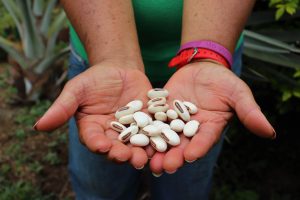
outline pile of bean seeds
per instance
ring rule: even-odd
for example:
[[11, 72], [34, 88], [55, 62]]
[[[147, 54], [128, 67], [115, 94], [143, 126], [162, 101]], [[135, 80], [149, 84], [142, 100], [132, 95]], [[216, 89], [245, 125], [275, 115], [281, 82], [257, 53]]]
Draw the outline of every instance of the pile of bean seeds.
[[180, 138], [178, 134], [182, 133], [187, 137], [192, 137], [197, 133], [200, 123], [196, 120], [191, 120], [190, 115], [196, 114], [198, 109], [193, 103], [185, 101], [175, 100], [173, 102], [173, 108], [172, 110], [166, 102], [169, 92], [165, 89], [155, 88], [150, 90], [147, 95], [150, 99], [147, 104], [149, 114], [141, 111], [143, 107], [143, 102], [140, 100], [135, 100], [130, 102], [125, 106], [118, 109], [115, 114], [116, 121], [111, 122], [111, 128], [120, 133], [118, 139], [124, 143], [130, 142], [133, 146], [146, 146], [150, 143], [153, 148], [160, 152], [165, 152], [169, 146], [176, 146], [180, 144]]

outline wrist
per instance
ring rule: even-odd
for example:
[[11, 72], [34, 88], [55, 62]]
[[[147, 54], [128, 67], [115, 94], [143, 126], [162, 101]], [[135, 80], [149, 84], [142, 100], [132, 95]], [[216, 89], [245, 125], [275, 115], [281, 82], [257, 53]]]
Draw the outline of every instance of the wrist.
[[196, 59], [191, 62], [192, 63], [211, 63], [216, 64], [220, 66], [224, 67], [224, 64], [212, 59], [207, 59], [209, 58], [205, 59]]
[[226, 67], [230, 69], [231, 68], [232, 60], [232, 56], [228, 50], [219, 44], [208, 41], [194, 41], [196, 42], [192, 42], [182, 45], [179, 50], [177, 54], [174, 58], [172, 58], [168, 65], [170, 67], [175, 67], [179, 68], [191, 62], [207, 60], [212, 62], [212, 61]]
[[94, 66], [100, 63], [101, 63], [102, 66], [113, 67], [117, 67], [125, 69], [129, 69], [138, 70], [144, 73], [145, 72], [144, 67], [143, 60], [135, 57], [131, 57], [118, 55], [118, 56], [111, 57], [107, 57], [102, 59], [98, 61], [94, 61], [93, 65], [91, 62], [91, 66]]

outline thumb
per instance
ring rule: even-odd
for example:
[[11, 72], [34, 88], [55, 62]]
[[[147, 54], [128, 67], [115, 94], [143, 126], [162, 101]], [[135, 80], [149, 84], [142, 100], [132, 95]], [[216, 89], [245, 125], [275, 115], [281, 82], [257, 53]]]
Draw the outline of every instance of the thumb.
[[71, 84], [70, 80], [65, 86], [61, 93], [55, 101], [42, 117], [37, 121], [33, 127], [35, 130], [44, 131], [50, 131], [55, 129], [62, 125], [66, 122], [73, 116], [77, 109], [79, 104], [77, 97], [78, 97], [78, 90], [76, 90], [76, 86]]
[[267, 138], [275, 139], [276, 135], [276, 133], [273, 127], [272, 126], [261, 111], [259, 106], [257, 104], [249, 87], [242, 80], [241, 83], [233, 94], [232, 96], [233, 104], [232, 106], [236, 112], [239, 119], [249, 130], [259, 136]]

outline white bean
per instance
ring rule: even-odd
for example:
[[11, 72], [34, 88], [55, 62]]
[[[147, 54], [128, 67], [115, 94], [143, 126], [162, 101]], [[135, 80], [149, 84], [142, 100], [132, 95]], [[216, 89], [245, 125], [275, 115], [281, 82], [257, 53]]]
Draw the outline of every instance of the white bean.
[[146, 113], [142, 112], [135, 112], [133, 115], [133, 117], [135, 121], [136, 122], [138, 127], [144, 127], [148, 125], [149, 121], [149, 117]]
[[123, 116], [130, 115], [128, 114], [133, 114], [135, 111], [133, 107], [127, 106], [125, 106], [120, 108], [116, 111], [115, 116], [117, 119], [121, 118]]
[[169, 109], [169, 111], [168, 109], [166, 113], [168, 118], [172, 120], [179, 118], [178, 117], [178, 115], [176, 111], [172, 109]]
[[183, 103], [186, 107], [190, 114], [196, 114], [198, 110], [198, 109], [195, 104], [192, 103], [187, 101], [184, 101]]
[[166, 151], [167, 147], [167, 144], [162, 137], [158, 136], [152, 136], [154, 137], [150, 137], [150, 142], [151, 146], [159, 152], [163, 152]]
[[189, 121], [190, 119], [190, 115], [186, 107], [182, 102], [178, 100], [174, 100], [173, 105], [174, 109], [178, 114], [181, 118], [182, 119], [185, 121]]
[[121, 132], [127, 128], [122, 124], [118, 122], [114, 121], [113, 120], [110, 124], [110, 127], [114, 130], [118, 132]]
[[173, 146], [179, 145], [180, 143], [180, 139], [177, 133], [174, 131], [170, 129], [163, 129], [161, 135], [162, 138], [169, 144]]
[[148, 111], [153, 114], [157, 112], [166, 112], [168, 110], [169, 106], [168, 104], [154, 104], [156, 105], [151, 105], [148, 107]]
[[138, 130], [138, 127], [136, 126], [131, 126], [127, 128], [123, 131], [122, 131], [118, 137], [119, 140], [125, 143], [125, 142], [129, 141], [130, 137], [135, 134], [137, 134]]
[[162, 124], [164, 124], [164, 122], [158, 120], [154, 120], [153, 123], [154, 126], [158, 126]]
[[171, 129], [177, 132], [182, 132], [184, 128], [185, 124], [182, 120], [178, 119], [174, 119], [176, 120], [172, 120], [170, 124]]
[[147, 146], [149, 143], [149, 139], [146, 135], [142, 134], [138, 133], [140, 134], [136, 134], [131, 137], [130, 138], [130, 143], [136, 146]]
[[160, 134], [161, 133], [161, 129], [153, 125], [148, 125], [144, 127], [141, 131], [141, 133], [142, 133], [148, 136], [156, 136]]
[[140, 100], [135, 100], [130, 102], [126, 105], [133, 108], [134, 110], [134, 112], [139, 111], [141, 110], [143, 106], [143, 102]]
[[130, 115], [126, 115], [119, 118], [119, 122], [124, 125], [133, 123], [134, 121], [133, 114], [128, 114]]
[[199, 128], [200, 123], [196, 120], [192, 120], [188, 122], [187, 122], [185, 126], [184, 127], [183, 132], [186, 137], [190, 137], [194, 136], [197, 132]]
[[169, 93], [166, 89], [160, 88], [155, 88], [149, 91], [148, 92], [147, 96], [151, 99], [159, 97], [167, 97]]
[[148, 115], [148, 124], [151, 125], [153, 124], [153, 120], [151, 116]]
[[135, 121], [131, 123], [130, 122], [130, 126], [137, 126], [137, 123]]
[[148, 106], [158, 104], [165, 104], [166, 102], [166, 98], [164, 97], [159, 97], [149, 100], [147, 104]]
[[154, 116], [156, 120], [159, 120], [165, 122], [163, 121], [167, 121], [167, 117], [166, 113], [162, 112], [156, 112]]
[[154, 125], [158, 128], [159, 128], [160, 131], [162, 131], [162, 129], [171, 129], [169, 124], [168, 124], [162, 122], [161, 124]]

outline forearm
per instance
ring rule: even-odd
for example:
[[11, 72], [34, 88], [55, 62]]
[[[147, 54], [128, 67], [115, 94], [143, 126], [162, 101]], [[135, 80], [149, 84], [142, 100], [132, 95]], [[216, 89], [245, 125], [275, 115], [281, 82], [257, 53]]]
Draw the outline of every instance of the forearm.
[[208, 0], [184, 0], [183, 18], [182, 37], [181, 43], [183, 44], [187, 42], [198, 40], [210, 40], [218, 43], [222, 45], [228, 49], [233, 54], [235, 47], [236, 43], [243, 29], [247, 19], [251, 11], [254, 4], [255, 0]]
[[105, 0], [60, 0], [66, 12], [68, 17], [71, 22], [84, 45], [88, 55], [89, 61], [91, 65], [107, 60], [117, 60], [125, 62], [130, 62], [143, 68], [142, 59], [138, 42], [134, 17], [131, 0], [115, 0], [111, 1]]

